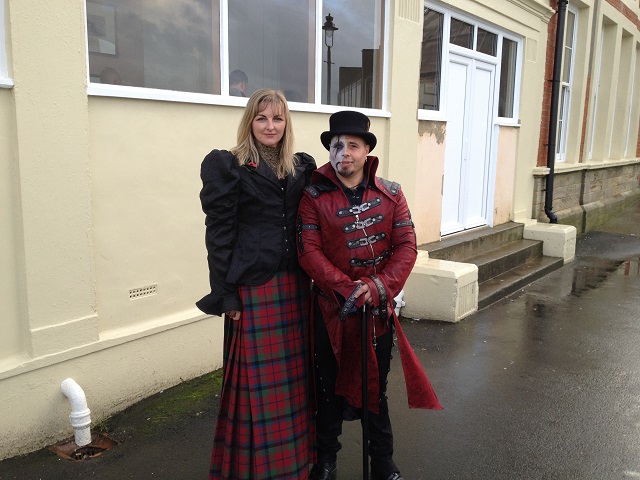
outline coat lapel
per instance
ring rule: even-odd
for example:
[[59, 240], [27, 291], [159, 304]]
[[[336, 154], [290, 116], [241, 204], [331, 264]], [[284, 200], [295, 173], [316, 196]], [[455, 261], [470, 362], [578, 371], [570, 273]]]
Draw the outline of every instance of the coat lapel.
[[256, 172], [273, 183], [279, 184], [279, 181], [267, 163], [261, 159], [256, 170]]

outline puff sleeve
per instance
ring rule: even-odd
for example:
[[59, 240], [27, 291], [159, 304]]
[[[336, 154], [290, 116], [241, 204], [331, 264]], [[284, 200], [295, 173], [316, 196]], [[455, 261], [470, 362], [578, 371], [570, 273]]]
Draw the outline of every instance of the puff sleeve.
[[209, 314], [218, 315], [230, 310], [242, 310], [237, 285], [225, 281], [236, 237], [236, 224], [240, 186], [240, 176], [238, 163], [234, 155], [227, 151], [221, 150], [213, 150], [204, 159], [201, 166], [201, 177], [203, 185], [200, 196], [203, 211], [206, 215], [205, 223], [206, 227], [205, 240], [209, 270], [209, 277], [211, 292], [196, 303], [197, 307], [204, 312]]

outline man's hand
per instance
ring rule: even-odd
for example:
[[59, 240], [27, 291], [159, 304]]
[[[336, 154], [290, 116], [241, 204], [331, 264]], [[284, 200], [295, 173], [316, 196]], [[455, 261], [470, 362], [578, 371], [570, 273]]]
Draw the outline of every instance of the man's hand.
[[234, 321], [236, 321], [240, 320], [241, 316], [241, 315], [240, 311], [235, 310], [231, 310], [226, 312], [225, 313], [228, 317]]
[[361, 287], [356, 291], [355, 296], [358, 299], [361, 295], [365, 295], [364, 299], [366, 304], [371, 306], [372, 304], [372, 297], [369, 286], [365, 283], [361, 281], [357, 282], [357, 283], [361, 284]]

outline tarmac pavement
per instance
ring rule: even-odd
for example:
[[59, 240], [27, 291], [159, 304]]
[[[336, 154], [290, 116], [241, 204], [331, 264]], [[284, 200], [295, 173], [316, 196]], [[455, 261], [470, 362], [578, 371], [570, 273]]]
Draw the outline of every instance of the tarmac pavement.
[[[458, 323], [404, 320], [403, 328], [429, 376], [445, 410], [439, 411], [409, 410], [398, 356], [393, 360], [388, 390], [395, 441], [395, 459], [406, 480], [479, 479], [483, 480], [520, 479], [599, 480], [640, 478], [640, 200], [617, 218], [578, 238], [575, 261]], [[207, 476], [213, 429], [218, 406], [219, 372], [175, 387], [137, 404], [101, 425], [119, 444], [99, 456], [79, 461], [65, 460], [47, 449], [0, 462], [0, 480], [148, 479], [169, 480], [204, 480]], [[361, 436], [359, 422], [347, 422], [341, 440], [344, 446], [339, 456], [338, 476], [339, 480], [361, 479]]]

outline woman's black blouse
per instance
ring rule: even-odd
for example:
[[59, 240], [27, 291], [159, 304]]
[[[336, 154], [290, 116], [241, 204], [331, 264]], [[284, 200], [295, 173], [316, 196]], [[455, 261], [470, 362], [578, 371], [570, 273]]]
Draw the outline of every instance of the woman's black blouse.
[[206, 241], [211, 292], [195, 304], [204, 312], [217, 315], [230, 310], [242, 310], [237, 285], [260, 285], [271, 279], [276, 272], [283, 268], [296, 268], [295, 234], [297, 210], [303, 191], [316, 167], [315, 160], [305, 153], [296, 153], [299, 162], [295, 169], [295, 176], [287, 175], [285, 184], [279, 180], [265, 162], [260, 162], [257, 167], [239, 166], [236, 158], [228, 150], [213, 150], [204, 159], [201, 166], [201, 178], [204, 185], [199, 195], [206, 217]]

